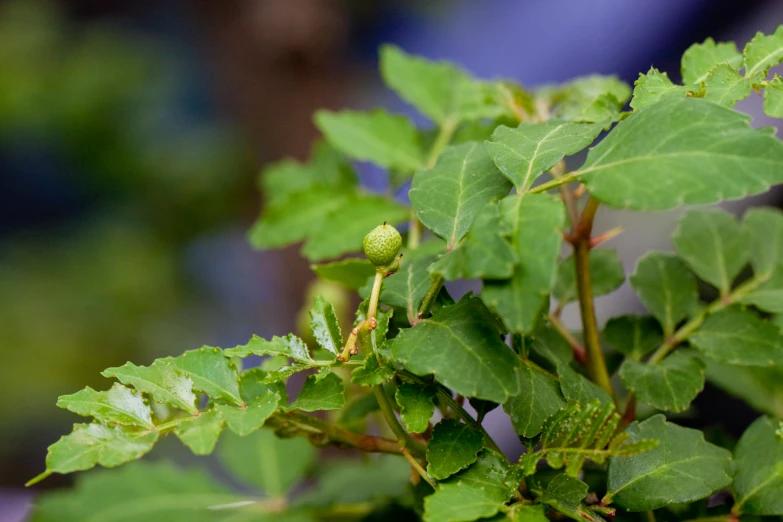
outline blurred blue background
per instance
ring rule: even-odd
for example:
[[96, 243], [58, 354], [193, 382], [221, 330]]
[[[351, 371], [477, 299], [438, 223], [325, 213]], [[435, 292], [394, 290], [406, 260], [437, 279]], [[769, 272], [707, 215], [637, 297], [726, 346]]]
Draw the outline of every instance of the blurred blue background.
[[[289, 156], [304, 159], [316, 134], [309, 115], [317, 108], [384, 106], [416, 116], [381, 85], [376, 68], [376, 46], [387, 41], [428, 57], [452, 59], [479, 76], [511, 78], [531, 87], [590, 73], [616, 74], [630, 83], [653, 64], [678, 79], [680, 55], [692, 43], [710, 37], [746, 42], [756, 30], [771, 31], [783, 21], [783, 4], [770, 0], [495, 0], [491, 1], [233, 0], [181, 0], [166, 2], [112, 2], [92, 0], [1, 0], [0, 11], [0, 393], [0, 522], [21, 520], [30, 496], [19, 485], [42, 470], [45, 448], [75, 421], [72, 415], [55, 407], [56, 397], [89, 386], [104, 388], [100, 370], [132, 360], [141, 364], [205, 344], [233, 347], [256, 333], [265, 336], [293, 331], [311, 274], [295, 249], [257, 254], [246, 245], [243, 235], [260, 209], [255, 179], [263, 163]], [[630, 229], [616, 244], [629, 272], [641, 251], [654, 247], [667, 248], [674, 215], [633, 216], [604, 212], [598, 226], [622, 219]], [[634, 297], [625, 289], [599, 303], [604, 319], [629, 306]], [[739, 107], [764, 124], [759, 99]], [[368, 185], [381, 183], [378, 171], [363, 172]], [[53, 478], [45, 486], [64, 486], [68, 478]]]

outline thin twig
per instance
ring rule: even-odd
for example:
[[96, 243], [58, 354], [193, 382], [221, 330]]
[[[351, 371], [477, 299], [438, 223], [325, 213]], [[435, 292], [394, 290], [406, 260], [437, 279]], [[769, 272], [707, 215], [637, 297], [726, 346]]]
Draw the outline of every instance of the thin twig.
[[411, 465], [418, 473], [428, 484], [434, 488], [435, 484], [433, 480], [429, 477], [425, 469], [421, 465], [411, 454], [407, 449], [403, 448], [402, 450], [402, 454]]
[[584, 346], [579, 342], [555, 314], [550, 313], [548, 318], [553, 327], [569, 345], [571, 347], [575, 360], [581, 364], [586, 365], [587, 355]]

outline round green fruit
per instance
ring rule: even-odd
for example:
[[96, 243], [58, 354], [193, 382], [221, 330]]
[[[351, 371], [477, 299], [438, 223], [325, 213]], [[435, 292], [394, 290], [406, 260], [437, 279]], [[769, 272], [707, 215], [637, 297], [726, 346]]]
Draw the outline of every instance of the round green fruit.
[[368, 260], [377, 267], [387, 266], [391, 264], [397, 256], [402, 245], [402, 238], [398, 231], [392, 226], [385, 223], [377, 227], [365, 236], [363, 243], [363, 250]]

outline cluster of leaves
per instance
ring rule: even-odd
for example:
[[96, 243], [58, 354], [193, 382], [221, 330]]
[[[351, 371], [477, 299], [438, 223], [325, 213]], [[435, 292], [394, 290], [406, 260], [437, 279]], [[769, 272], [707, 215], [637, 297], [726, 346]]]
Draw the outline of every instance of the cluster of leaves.
[[[448, 63], [430, 62], [388, 46], [381, 50], [381, 71], [386, 84], [435, 123], [436, 132], [418, 130], [405, 118], [385, 113], [321, 112], [315, 118], [329, 145], [317, 145], [310, 163], [283, 162], [270, 168], [261, 179], [267, 204], [249, 239], [262, 249], [303, 241], [303, 255], [317, 262], [360, 250], [363, 235], [378, 223], [410, 221], [402, 267], [377, 290], [373, 266], [354, 256], [313, 266], [316, 275], [367, 295], [356, 316], [362, 356], [347, 362], [337, 358], [345, 342], [332, 306], [319, 297], [311, 310], [314, 347], [291, 334], [224, 350], [207, 347], [140, 367], [130, 363], [103, 373], [122, 382], [104, 393], [89, 389], [60, 399], [60, 406], [95, 418], [51, 446], [45, 474], [121, 464], [147, 453], [161, 436], [171, 432], [198, 455], [212, 452], [224, 426], [241, 437], [267, 427], [283, 437], [304, 436], [316, 444], [334, 443], [403, 456], [417, 473], [411, 508], [427, 522], [461, 522], [481, 519], [527, 521], [567, 518], [600, 521], [621, 511], [630, 521], [638, 511], [677, 510], [678, 517], [708, 515], [727, 521], [757, 515], [781, 515], [783, 438], [771, 417], [761, 417], [745, 433], [733, 452], [706, 441], [701, 432], [671, 423], [659, 412], [640, 422], [634, 418], [637, 399], [662, 412], [686, 410], [709, 377], [763, 412], [780, 417], [779, 395], [757, 398], [760, 389], [774, 389], [783, 355], [779, 315], [783, 310], [783, 213], [770, 209], [750, 210], [740, 222], [722, 210], [692, 210], [683, 216], [673, 240], [676, 253], [651, 252], [640, 260], [629, 281], [650, 315], [615, 317], [598, 333], [591, 299], [617, 289], [626, 279], [615, 251], [595, 248], [603, 236], [591, 238], [592, 218], [599, 204], [637, 210], [660, 210], [760, 193], [783, 180], [783, 145], [768, 129], [754, 130], [731, 105], [754, 90], [764, 89], [767, 113], [776, 116], [780, 78], [766, 79], [768, 70], [783, 61], [783, 27], [771, 36], [757, 35], [740, 55], [735, 46], [708, 41], [691, 47], [683, 57], [684, 86], [677, 86], [656, 70], [640, 77], [633, 91], [615, 78], [594, 76], [531, 92], [509, 82], [481, 82]], [[481, 425], [485, 415], [501, 405], [528, 451], [516, 464], [508, 461]], [[360, 189], [346, 157], [390, 169], [390, 195], [371, 194]], [[560, 323], [559, 311], [575, 299], [581, 303], [583, 342]], [[454, 301], [442, 284], [458, 279], [481, 279], [482, 292]], [[379, 410], [397, 440], [367, 434], [363, 418]], [[613, 384], [604, 362], [601, 343], [625, 357]], [[584, 150], [606, 130], [578, 170], [565, 173], [563, 159]], [[288, 402], [285, 379], [304, 370], [310, 372], [297, 398]], [[260, 368], [238, 371], [239, 361], [250, 355], [269, 356]], [[698, 279], [717, 290], [718, 298], [706, 304], [699, 300]], [[356, 500], [340, 506], [342, 519], [365, 517]], [[328, 420], [302, 413], [338, 409], [343, 413]], [[709, 512], [706, 497], [730, 487], [732, 495], [715, 496]], [[351, 492], [357, 478], [341, 480], [340, 491]], [[574, 248], [573, 256], [563, 258], [564, 237]], [[467, 398], [477, 415], [466, 412], [459, 398]], [[421, 224], [435, 235], [421, 243]], [[397, 189], [408, 187], [410, 209]], [[624, 393], [626, 406], [618, 411], [619, 395]], [[374, 318], [376, 298], [383, 307]]]

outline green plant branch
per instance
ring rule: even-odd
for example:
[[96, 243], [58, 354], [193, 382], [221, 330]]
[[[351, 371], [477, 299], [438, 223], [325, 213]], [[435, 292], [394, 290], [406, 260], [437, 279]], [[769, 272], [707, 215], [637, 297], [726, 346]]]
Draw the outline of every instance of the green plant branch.
[[648, 360], [648, 364], [654, 364], [659, 362], [669, 354], [671, 350], [684, 341], [699, 328], [707, 316], [738, 302], [743, 297], [754, 290], [760, 285], [769, 279], [769, 275], [765, 274], [760, 276], [752, 278], [738, 286], [729, 294], [714, 301], [689, 320], [683, 325], [658, 348]]
[[583, 328], [584, 342], [587, 356], [586, 363], [588, 374], [591, 380], [608, 393], [610, 397], [614, 397], [613, 391], [600, 342], [600, 335], [596, 320], [590, 268], [591, 237], [595, 215], [600, 205], [599, 201], [591, 196], [588, 201], [577, 224], [572, 231], [576, 269], [576, 276], [580, 311]]
[[427, 291], [414, 320], [413, 326], [428, 315], [444, 283], [445, 279], [440, 275], [436, 275]]
[[425, 446], [412, 438], [405, 430], [397, 418], [392, 405], [382, 385], [377, 385], [373, 387], [373, 392], [380, 408], [380, 410], [389, 427], [398, 439], [398, 446], [402, 449], [406, 449], [417, 456], [422, 457], [426, 454], [426, 450]]
[[421, 465], [410, 453], [407, 449], [403, 448], [402, 451], [403, 456], [408, 460], [412, 467], [428, 484], [434, 488], [435, 484], [431, 478], [428, 475], [425, 469]]
[[575, 360], [585, 366], [587, 359], [587, 355], [584, 347], [573, 335], [557, 316], [550, 313], [548, 318], [553, 327], [569, 345], [571, 347]]
[[528, 193], [532, 194], [544, 192], [564, 185], [576, 180], [581, 173], [580, 171], [574, 171], [562, 176], [541, 184], [530, 189]]

